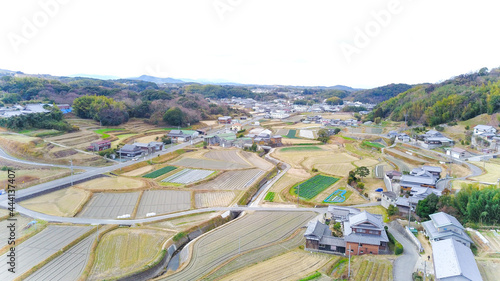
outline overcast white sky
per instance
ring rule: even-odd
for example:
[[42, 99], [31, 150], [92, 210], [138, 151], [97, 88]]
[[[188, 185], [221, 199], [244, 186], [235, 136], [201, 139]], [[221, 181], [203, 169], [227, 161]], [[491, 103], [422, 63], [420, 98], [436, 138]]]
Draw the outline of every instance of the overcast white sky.
[[0, 68], [31, 73], [43, 73], [55, 75], [90, 74], [130, 77], [147, 74], [161, 77], [219, 79], [242, 83], [333, 86], [338, 84], [362, 88], [374, 87], [392, 83], [410, 83], [435, 82], [484, 67], [500, 67], [500, 42], [498, 17], [499, 1], [395, 0], [306, 0], [135, 0], [41, 0], [37, 1], [1, 0], [0, 5]]

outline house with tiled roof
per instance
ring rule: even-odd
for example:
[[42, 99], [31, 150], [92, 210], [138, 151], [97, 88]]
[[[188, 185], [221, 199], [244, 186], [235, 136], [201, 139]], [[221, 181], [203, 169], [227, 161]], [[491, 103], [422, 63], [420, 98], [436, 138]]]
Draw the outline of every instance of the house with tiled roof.
[[454, 217], [450, 215], [443, 212], [432, 214], [429, 216], [431, 220], [422, 223], [425, 231], [425, 235], [429, 237], [429, 241], [438, 241], [451, 238], [463, 244], [468, 247], [473, 243], [472, 239], [465, 233], [464, 228], [460, 222]]
[[437, 281], [481, 281], [483, 280], [472, 252], [470, 248], [460, 243], [453, 239], [444, 239], [446, 240], [435, 241], [431, 242], [434, 267], [435, 276]]

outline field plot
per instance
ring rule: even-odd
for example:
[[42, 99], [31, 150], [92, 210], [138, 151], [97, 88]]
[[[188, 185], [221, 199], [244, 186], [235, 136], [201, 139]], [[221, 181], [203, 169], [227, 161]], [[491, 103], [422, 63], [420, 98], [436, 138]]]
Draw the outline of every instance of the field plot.
[[103, 177], [95, 179], [76, 185], [75, 187], [92, 191], [98, 191], [119, 190], [129, 190], [140, 189], [145, 187], [146, 183], [141, 180], [124, 177]]
[[368, 167], [373, 166], [379, 163], [379, 161], [371, 158], [364, 158], [364, 159], [353, 162], [356, 166], [364, 166]]
[[[13, 274], [7, 270], [9, 266], [5, 262], [0, 264], [0, 280], [12, 280], [30, 269], [75, 240], [91, 229], [91, 227], [55, 226], [49, 226], [38, 234], [32, 237], [16, 247], [16, 257], [22, 257], [22, 261], [16, 263], [16, 272]], [[7, 260], [7, 253], [0, 257], [0, 260], [5, 261]]]
[[266, 171], [271, 169], [275, 166], [273, 164], [260, 157], [256, 154], [251, 152], [246, 152], [242, 151], [241, 154], [242, 156], [254, 166], [258, 168]]
[[224, 225], [214, 231], [207, 234], [201, 237], [194, 242], [192, 246], [192, 255], [188, 264], [179, 272], [164, 278], [164, 280], [198, 280], [211, 271], [225, 262], [238, 255], [240, 251], [245, 257], [245, 253], [267, 245], [271, 245], [287, 238], [299, 228], [305, 225], [316, 214], [308, 212], [258, 212], [246, 216]]
[[[30, 222], [35, 220], [35, 219], [28, 217], [20, 215], [15, 215], [17, 216], [13, 217], [17, 219], [16, 224], [16, 238], [21, 238], [34, 232], [37, 229], [34, 227], [26, 228], [27, 224]], [[0, 249], [8, 244], [8, 239], [10, 232], [8, 228], [7, 227], [12, 221], [11, 221], [4, 220], [0, 221]]]
[[90, 274], [88, 280], [103, 280], [120, 276], [126, 275], [136, 270], [143, 269], [154, 260], [162, 249], [163, 243], [174, 233], [166, 233], [162, 231], [147, 229], [116, 229], [104, 235], [97, 248], [95, 260]]
[[177, 169], [177, 167], [171, 166], [167, 166], [160, 169], [154, 171], [143, 176], [145, 178], [155, 178], [170, 172], [176, 169]]
[[[270, 191], [278, 193], [282, 191], [284, 189], [289, 188], [296, 184], [305, 180], [311, 176], [307, 172], [299, 173], [295, 169], [291, 169], [284, 175], [271, 187]], [[302, 171], [304, 170], [299, 170]]]
[[[16, 188], [19, 189], [27, 187], [70, 175], [71, 173], [70, 169], [60, 168], [43, 168], [40, 166], [16, 165], [15, 163], [20, 164], [17, 162], [3, 161], [6, 159], [2, 159], [2, 166], [15, 167], [20, 167], [21, 169], [15, 169], [16, 179]], [[0, 186], [5, 187], [8, 183], [8, 175], [5, 171], [5, 173], [0, 173]], [[14, 165], [9, 164], [13, 163]]]
[[375, 134], [382, 134], [383, 132], [383, 128], [366, 128], [366, 132], [368, 133]]
[[90, 145], [90, 143], [99, 139], [99, 135], [83, 130], [84, 131], [79, 131], [71, 133], [66, 133], [62, 135], [46, 138], [45, 139], [46, 141], [53, 142], [63, 145], [79, 149], [84, 149]]
[[304, 151], [315, 151], [322, 150], [320, 147], [316, 146], [298, 146], [294, 147], [286, 147], [281, 149], [282, 152], [287, 152]]
[[285, 137], [290, 138], [298, 138], [296, 137], [297, 131], [294, 129], [290, 130], [289, 130], [287, 134], [286, 133]]
[[66, 216], [70, 217], [74, 216], [81, 206], [85, 204], [90, 197], [92, 193], [81, 189], [71, 187], [56, 191], [20, 202], [19, 204], [24, 207], [31, 210], [42, 213], [57, 216]]
[[276, 132], [277, 135], [286, 136], [288, 135], [289, 131], [288, 129], [278, 129]]
[[147, 225], [153, 227], [160, 228], [169, 231], [180, 232], [190, 228], [201, 224], [213, 218], [218, 216], [222, 213], [210, 212], [206, 212], [208, 213], [203, 213], [199, 214], [186, 216], [168, 220], [158, 222]]
[[286, 145], [299, 145], [310, 144], [312, 145], [317, 144], [321, 144], [321, 142], [316, 140], [298, 139], [288, 139], [284, 138], [286, 139], [282, 139], [282, 143]]
[[77, 280], [82, 273], [88, 261], [92, 244], [96, 239], [97, 233], [96, 233], [86, 238], [41, 268], [27, 278], [26, 280], [39, 281], [58, 281]]
[[291, 191], [296, 195], [298, 190], [299, 196], [306, 199], [311, 199], [333, 184], [339, 180], [338, 178], [320, 175], [316, 175], [306, 181], [296, 185]]
[[[351, 270], [353, 274], [353, 280], [358, 281], [372, 280], [377, 281], [388, 281], [393, 280], [393, 274], [392, 272], [393, 268], [392, 261], [385, 258], [374, 256], [356, 256], [351, 263]], [[339, 278], [342, 276], [347, 275], [348, 266], [343, 266], [338, 268], [340, 269], [332, 274], [332, 278]]]
[[236, 197], [236, 193], [232, 191], [221, 191], [217, 192], [201, 192], [195, 193], [195, 202], [196, 208], [217, 207], [224, 207], [229, 205], [234, 199]]
[[318, 269], [333, 257], [326, 254], [315, 253], [311, 253], [300, 250], [295, 250], [279, 256], [278, 256], [257, 264], [248, 267], [243, 270], [235, 272], [222, 279], [224, 281], [234, 281], [239, 280], [243, 281], [252, 280], [258, 281], [263, 280], [297, 280]]
[[301, 229], [293, 234], [292, 237], [282, 242], [260, 248], [244, 254], [244, 255], [234, 258], [229, 262], [224, 265], [208, 276], [204, 277], [204, 280], [210, 281], [214, 280], [218, 280], [238, 270], [243, 270], [248, 267], [268, 260], [272, 258], [277, 257], [290, 251], [290, 249], [294, 249], [305, 244], [305, 240], [303, 236], [305, 229]]
[[299, 132], [299, 136], [303, 138], [311, 139], [315, 139], [315, 132], [311, 130], [300, 130]]
[[150, 191], [145, 191], [143, 194], [138, 208], [137, 215], [138, 218], [146, 217], [147, 213], [152, 213], [161, 214], [174, 212], [178, 211], [187, 210], [191, 208], [191, 191], [165, 190], [152, 190]]
[[155, 141], [160, 141], [161, 143], [161, 138], [167, 134], [163, 133], [162, 134], [158, 134], [141, 137], [134, 140], [134, 142], [145, 143], [147, 143]]
[[187, 184], [195, 182], [204, 179], [214, 173], [214, 171], [210, 170], [185, 169], [172, 175], [162, 180], [162, 182], [167, 182], [183, 184]]
[[192, 186], [191, 188], [199, 190], [243, 190], [251, 186], [255, 181], [261, 177], [264, 172], [258, 169], [251, 169], [247, 170], [237, 171], [232, 171], [224, 172], [223, 174], [212, 180], [198, 185]]
[[484, 182], [492, 183], [496, 183], [497, 181], [500, 177], [500, 165], [491, 163], [489, 162], [484, 163], [482, 162], [470, 162], [480, 167], [485, 167], [486, 173], [480, 176], [472, 178], [473, 179]]
[[488, 259], [490, 260], [476, 260], [479, 269], [483, 280], [488, 281], [493, 281], [498, 280], [498, 275], [500, 271], [500, 262], [497, 258], [497, 260]]
[[243, 165], [241, 164], [224, 161], [204, 159], [184, 158], [179, 160], [172, 163], [171, 164], [176, 166], [180, 166], [194, 168], [200, 168], [204, 169], [207, 168], [219, 170], [228, 170], [241, 169], [248, 168], [248, 165]]
[[249, 164], [239, 155], [238, 150], [221, 150], [211, 151], [207, 152], [204, 156], [210, 159], [225, 161], [227, 161], [237, 163], [249, 167]]
[[135, 192], [131, 193], [97, 193], [93, 195], [93, 196], [83, 209], [77, 216], [79, 217], [98, 218], [115, 218], [118, 216], [126, 215], [127, 214], [132, 215], [132, 213], [139, 197], [139, 192]]
[[139, 176], [146, 173], [151, 171], [153, 168], [152, 164], [147, 166], [143, 167], [133, 170], [129, 172], [124, 173], [121, 175], [128, 176]]

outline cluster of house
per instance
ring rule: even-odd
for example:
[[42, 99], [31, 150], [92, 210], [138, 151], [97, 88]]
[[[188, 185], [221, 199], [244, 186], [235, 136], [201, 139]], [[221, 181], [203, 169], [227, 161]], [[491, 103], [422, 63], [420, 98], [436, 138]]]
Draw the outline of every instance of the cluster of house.
[[[391, 205], [396, 206], [401, 214], [407, 214], [411, 210], [415, 210], [417, 203], [433, 193], [441, 197], [441, 191], [437, 190], [436, 187], [437, 183], [441, 176], [442, 169], [439, 167], [425, 165], [420, 168], [415, 168], [408, 174], [404, 175], [397, 171], [390, 171], [384, 174], [384, 180], [387, 191], [382, 192], [381, 205], [387, 209]], [[402, 193], [406, 193], [405, 196], [398, 196]]]
[[446, 137], [441, 133], [437, 131], [433, 130], [429, 130], [424, 134], [419, 135], [415, 138], [417, 138], [417, 143], [421, 146], [427, 149], [433, 149], [438, 147], [447, 146], [445, 147], [452, 146], [453, 146], [455, 142], [451, 139], [447, 137]]
[[[318, 220], [310, 222], [304, 235], [306, 242], [305, 249], [311, 251], [348, 255], [379, 254], [389, 254], [389, 249], [388, 244], [389, 240], [382, 222], [382, 216], [369, 213], [365, 211], [361, 212], [359, 209], [347, 207], [329, 206], [328, 211], [329, 218], [326, 218], [324, 223]], [[336, 222], [341, 222], [343, 237], [338, 237], [333, 236], [329, 226]]]
[[259, 146], [263, 146], [276, 147], [282, 146], [282, 136], [278, 135], [272, 135], [272, 132], [270, 130], [262, 128], [257, 128], [250, 130], [245, 137], [238, 138], [233, 130], [227, 130], [225, 133], [219, 134], [208, 135], [204, 136], [204, 140], [207, 144], [212, 146], [231, 147], [237, 147], [241, 148], [250, 147], [255, 143]]
[[162, 142], [151, 142], [149, 143], [140, 143], [126, 144], [119, 149], [116, 153], [117, 153], [119, 157], [124, 158], [133, 158], [151, 154], [155, 152], [161, 151], [164, 147], [164, 143]]
[[[45, 108], [47, 106], [54, 106], [51, 104], [45, 104], [39, 103], [41, 104], [31, 104], [21, 105], [17, 104], [10, 107], [0, 107], [0, 117], [6, 118], [14, 116], [30, 114], [35, 113], [45, 113], [51, 111]], [[71, 112], [71, 107], [67, 104], [57, 104], [58, 108], [64, 113]]]
[[443, 212], [441, 212], [430, 215], [431, 220], [422, 223], [426, 235], [431, 243], [434, 266], [434, 272], [437, 280], [461, 280], [480, 281], [482, 278], [470, 247], [473, 242], [471, 238], [466, 234], [463, 226], [456, 218]]
[[[475, 136], [472, 140], [472, 145], [480, 145], [487, 148], [483, 150], [483, 151], [488, 153], [495, 150], [499, 151], [498, 150], [500, 143], [500, 135], [497, 130], [497, 129], [492, 126], [486, 125], [478, 125], [473, 128], [473, 135]], [[476, 137], [479, 140], [485, 140], [480, 143], [476, 141]]]
[[307, 116], [305, 120], [301, 121], [306, 124], [312, 123], [321, 124], [325, 126], [339, 126], [343, 127], [352, 126], [358, 126], [359, 122], [355, 119], [349, 119], [345, 120], [337, 119], [326, 119], [324, 118], [320, 115], [317, 115], [313, 116]]
[[191, 130], [171, 130], [166, 136], [170, 137], [173, 143], [177, 143], [188, 142], [193, 140], [204, 134], [204, 132], [200, 130], [201, 131]]

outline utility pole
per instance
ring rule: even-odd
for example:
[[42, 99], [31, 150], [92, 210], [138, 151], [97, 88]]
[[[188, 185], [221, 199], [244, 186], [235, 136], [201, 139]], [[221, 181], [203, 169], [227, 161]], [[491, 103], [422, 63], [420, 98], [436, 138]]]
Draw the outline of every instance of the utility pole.
[[409, 202], [409, 209], [408, 220], [409, 222], [408, 227], [412, 226], [411, 225], [411, 213], [412, 209], [411, 202]]
[[426, 262], [424, 259], [424, 272], [423, 281], [426, 281]]
[[300, 183], [298, 186], [297, 197], [298, 197], [297, 201], [297, 204], [300, 205]]
[[348, 270], [348, 280], [350, 277], [350, 269], [351, 253], [351, 245], [349, 245], [349, 255]]
[[70, 159], [71, 171], [71, 186], [73, 186], [73, 170], [72, 159]]

